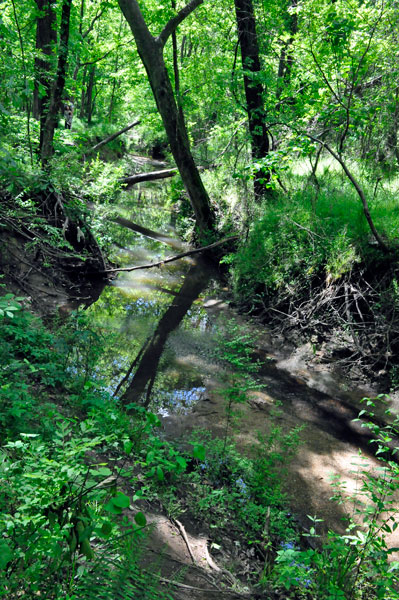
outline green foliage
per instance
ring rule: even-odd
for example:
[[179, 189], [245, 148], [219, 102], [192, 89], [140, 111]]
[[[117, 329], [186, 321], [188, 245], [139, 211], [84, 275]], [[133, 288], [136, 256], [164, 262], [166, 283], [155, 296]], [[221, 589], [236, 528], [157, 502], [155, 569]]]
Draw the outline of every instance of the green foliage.
[[194, 446], [200, 443], [204, 447], [205, 457], [197, 460], [195, 464], [195, 470], [186, 477], [189, 483], [187, 502], [191, 512], [207, 522], [214, 531], [217, 540], [224, 532], [233, 530], [246, 539], [246, 543], [253, 544], [260, 547], [261, 552], [276, 547], [281, 540], [296, 539], [296, 531], [287, 508], [287, 499], [283, 489], [284, 484], [283, 475], [298, 446], [300, 429], [298, 428], [286, 434], [276, 424], [267, 436], [258, 435], [258, 442], [252, 449], [250, 457], [244, 455], [231, 440], [212, 440], [210, 434], [204, 431], [198, 431], [189, 439]]
[[[23, 309], [13, 313], [13, 318], [5, 316], [0, 329], [0, 354], [2, 365], [0, 376], [0, 420], [3, 432], [34, 431], [36, 419], [42, 415], [43, 420], [42, 427], [46, 427], [51, 409], [51, 387], [53, 391], [59, 384], [65, 382], [66, 378], [61, 358], [55, 348], [55, 337], [45, 329], [39, 320]], [[38, 401], [39, 389], [43, 392], [43, 397]]]
[[21, 306], [22, 297], [16, 297], [11, 293], [7, 293], [0, 297], [0, 318], [4, 317], [4, 316], [8, 317], [12, 319], [14, 317], [14, 313], [20, 311], [22, 307]]
[[[274, 294], [293, 295], [308, 287], [314, 279], [322, 277], [334, 280], [351, 271], [355, 264], [372, 256], [373, 250], [369, 243], [369, 236], [358, 200], [351, 189], [345, 186], [340, 193], [329, 184], [319, 192], [315, 199], [313, 190], [295, 193], [290, 197], [281, 197], [274, 203], [264, 207], [262, 216], [253, 224], [246, 243], [242, 245], [233, 261], [233, 280], [236, 293], [244, 301], [250, 300], [257, 293], [262, 292], [266, 298]], [[374, 203], [372, 207], [374, 219], [378, 230], [389, 236], [392, 244], [397, 244], [397, 217], [392, 209], [389, 194], [385, 193], [386, 198]]]
[[[104, 339], [87, 326], [87, 316], [77, 313], [55, 333], [46, 329], [40, 320], [21, 308], [11, 295], [7, 295], [2, 303], [6, 306], [15, 302], [19, 309], [3, 316], [0, 331], [0, 349], [2, 364], [0, 395], [2, 446], [0, 450], [0, 570], [0, 596], [9, 598], [21, 593], [32, 598], [39, 592], [50, 599], [80, 597], [82, 588], [94, 593], [93, 582], [97, 580], [96, 597], [109, 597], [118, 580], [127, 597], [140, 593], [142, 598], [168, 598], [167, 591], [158, 590], [155, 574], [139, 567], [139, 553], [147, 524], [145, 513], [138, 511], [130, 519], [124, 514], [133, 500], [119, 486], [122, 470], [103, 460], [103, 452], [120, 454], [134, 463], [158, 444], [158, 458], [148, 459], [146, 470], [150, 471], [153, 466], [166, 478], [175, 470], [184, 470], [186, 464], [179, 453], [173, 450], [163, 453], [162, 444], [152, 432], [160, 419], [138, 407], [127, 416], [102, 388], [97, 376], [96, 365]], [[102, 577], [112, 565], [112, 573], [106, 580]], [[144, 496], [138, 488], [135, 500]], [[127, 553], [134, 547], [138, 549], [133, 556]]]

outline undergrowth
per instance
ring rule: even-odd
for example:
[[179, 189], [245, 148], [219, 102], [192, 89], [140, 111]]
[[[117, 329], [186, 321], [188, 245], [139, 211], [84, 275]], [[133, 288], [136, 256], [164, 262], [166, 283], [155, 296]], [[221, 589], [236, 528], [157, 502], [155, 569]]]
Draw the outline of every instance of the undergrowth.
[[241, 306], [260, 314], [282, 333], [290, 332], [299, 340], [311, 341], [318, 346], [333, 339], [338, 355], [346, 368], [356, 367], [366, 371], [368, 375], [395, 378], [399, 323], [397, 315], [397, 266], [396, 255], [398, 244], [399, 217], [395, 205], [395, 193], [383, 188], [370, 203], [371, 211], [377, 229], [391, 249], [391, 254], [383, 255], [377, 248], [369, 230], [358, 199], [351, 188], [336, 175], [334, 180], [330, 174], [324, 185], [321, 177], [318, 192], [309, 183], [303, 191], [292, 192], [266, 204], [259, 211], [259, 216], [237, 254], [226, 259], [231, 263], [232, 282], [236, 300]]
[[[7, 294], [0, 298], [0, 351], [2, 362], [0, 374], [0, 424], [2, 440], [0, 455], [0, 597], [8, 598], [45, 596], [49, 600], [122, 597], [149, 600], [173, 599], [173, 592], [160, 583], [159, 562], [150, 565], [144, 558], [148, 526], [145, 514], [148, 501], [160, 503], [172, 520], [186, 513], [207, 529], [216, 554], [234, 539], [246, 557], [251, 548], [251, 570], [244, 581], [257, 593], [315, 600], [397, 599], [398, 563], [388, 561], [391, 553], [385, 537], [397, 528], [396, 498], [398, 474], [396, 451], [392, 446], [399, 430], [397, 420], [388, 428], [373, 426], [373, 403], [370, 399], [360, 418], [372, 429], [381, 466], [379, 473], [363, 462], [359, 468], [359, 488], [353, 497], [346, 535], [330, 533], [327, 541], [310, 547], [290, 516], [284, 489], [287, 465], [299, 446], [299, 429], [286, 433], [272, 421], [268, 435], [260, 436], [251, 451], [244, 455], [227, 435], [233, 426], [228, 413], [244, 400], [249, 380], [242, 375], [252, 375], [251, 349], [253, 341], [231, 322], [219, 342], [219, 359], [237, 372], [226, 401], [226, 436], [216, 440], [206, 431], [193, 432], [181, 447], [164, 439], [157, 431], [160, 424], [158, 416], [135, 404], [126, 412], [106, 390], [96, 368], [107, 335], [90, 327], [85, 313], [76, 313], [68, 323], [53, 323], [52, 330], [22, 307], [21, 300]], [[343, 482], [335, 481], [335, 501], [347, 503]], [[309, 535], [316, 539], [318, 518], [314, 518]]]
[[[84, 316], [77, 315], [68, 325], [58, 325], [56, 333], [47, 329], [39, 319], [23, 309], [19, 301], [8, 294], [0, 299], [1, 318], [0, 349], [2, 364], [0, 375], [0, 429], [1, 433], [0, 472], [0, 596], [8, 599], [20, 597], [33, 598], [39, 595], [55, 600], [82, 597], [82, 590], [102, 598], [113, 598], [117, 580], [126, 596], [147, 599], [169, 597], [168, 592], [159, 589], [156, 573], [143, 571], [139, 564], [140, 553], [144, 546], [146, 518], [140, 510], [133, 511], [129, 519], [125, 513], [133, 500], [123, 491], [121, 472], [124, 463], [139, 452], [143, 439], [151, 434], [154, 423], [150, 415], [138, 410], [133, 417], [120, 410], [116, 402], [105, 391], [95, 375], [95, 367], [103, 340], [87, 327]], [[106, 579], [102, 579], [107, 570], [113, 573]], [[119, 465], [115, 462], [119, 456], [123, 462]], [[137, 549], [133, 555], [129, 554], [133, 547]]]

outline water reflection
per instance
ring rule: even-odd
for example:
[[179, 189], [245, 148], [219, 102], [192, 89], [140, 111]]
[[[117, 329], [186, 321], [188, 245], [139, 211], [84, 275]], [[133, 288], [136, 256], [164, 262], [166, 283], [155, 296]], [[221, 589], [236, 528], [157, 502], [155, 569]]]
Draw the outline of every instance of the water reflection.
[[188, 390], [183, 389], [179, 389], [167, 392], [168, 391], [159, 392], [155, 394], [153, 400], [154, 404], [157, 408], [157, 412], [163, 417], [167, 417], [173, 414], [187, 414], [192, 409], [194, 405], [202, 399], [205, 393], [206, 389], [203, 385], [199, 387], [194, 387]]
[[[121, 397], [125, 405], [138, 402], [148, 386], [151, 391], [157, 372], [159, 363], [168, 337], [180, 324], [193, 303], [207, 285], [211, 276], [211, 267], [201, 258], [195, 260], [186, 275], [182, 286], [170, 305], [159, 321], [153, 334], [141, 349], [142, 356], [133, 377], [127, 389]], [[148, 406], [150, 399], [148, 392], [144, 404]]]
[[[107, 373], [107, 383], [126, 404], [139, 401], [148, 404], [152, 391], [154, 405], [158, 411], [184, 411], [200, 399], [203, 388], [202, 379], [193, 363], [197, 362], [193, 348], [198, 336], [207, 337], [210, 327], [209, 320], [199, 304], [193, 304], [207, 285], [212, 273], [210, 266], [201, 258], [192, 259], [187, 257], [162, 267], [121, 273], [105, 292], [92, 310], [95, 319], [113, 332], [114, 343], [104, 350], [101, 367], [103, 373]], [[182, 243], [177, 240], [176, 232], [170, 225], [170, 210], [166, 193], [169, 186], [165, 183], [149, 183], [122, 193], [120, 205], [114, 208], [118, 214], [111, 226], [115, 252], [113, 258], [120, 266], [132, 266], [157, 262], [178, 251], [172, 250], [165, 243], [181, 249]], [[155, 205], [153, 196], [155, 189], [159, 203], [163, 193], [165, 200], [165, 210]], [[149, 238], [142, 234], [149, 231]], [[178, 329], [175, 335], [169, 335]]]

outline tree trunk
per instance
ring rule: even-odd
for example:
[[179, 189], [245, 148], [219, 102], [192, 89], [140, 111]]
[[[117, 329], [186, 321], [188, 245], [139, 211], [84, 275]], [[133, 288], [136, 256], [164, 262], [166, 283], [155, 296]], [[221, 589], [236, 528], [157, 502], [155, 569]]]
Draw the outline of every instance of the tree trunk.
[[65, 83], [67, 64], [68, 53], [69, 31], [71, 5], [73, 0], [63, 0], [60, 30], [60, 40], [58, 54], [58, 61], [56, 78], [53, 83], [49, 105], [44, 124], [43, 125], [43, 132], [41, 149], [41, 160], [43, 166], [47, 165], [49, 160], [54, 152], [53, 142], [55, 129], [57, 125], [57, 118], [61, 105], [61, 101]]
[[79, 118], [82, 119], [84, 118], [85, 102], [85, 87], [87, 72], [87, 66], [85, 65], [84, 67], [82, 81], [81, 95], [80, 102]]
[[174, 17], [167, 24], [159, 36], [155, 38], [151, 34], [144, 20], [137, 0], [118, 0], [119, 5], [129, 25], [134, 36], [140, 57], [145, 67], [156, 103], [164, 125], [173, 156], [190, 199], [193, 208], [200, 237], [214, 228], [214, 216], [208, 196], [192, 156], [187, 133], [184, 122], [180, 116], [163, 56], [163, 48], [167, 40], [181, 21], [197, 7], [204, 0], [193, 0]]
[[[108, 113], [108, 118], [109, 122], [112, 122], [116, 90], [118, 81], [117, 76], [119, 65], [119, 59], [120, 55], [118, 50], [116, 54], [114, 66], [113, 70], [115, 74], [113, 77], [112, 88], [109, 106]], [[123, 15], [121, 13], [120, 18], [120, 22], [118, 36], [118, 46], [120, 43], [123, 26], [125, 23]]]
[[112, 134], [105, 139], [101, 141], [91, 148], [86, 152], [86, 155], [90, 153], [98, 151], [101, 147], [109, 143], [115, 139], [119, 136], [128, 131], [134, 127], [140, 124], [142, 122], [139, 120], [137, 120], [132, 123], [116, 132]]
[[[263, 87], [257, 77], [261, 70], [255, 18], [252, 0], [234, 0], [238, 33], [244, 74], [244, 85], [251, 143], [252, 157], [254, 161], [266, 157], [269, 151], [269, 138], [266, 130], [263, 97]], [[264, 184], [271, 179], [268, 171], [259, 170], [256, 174], [254, 184], [255, 196], [258, 200], [268, 192]]]
[[137, 403], [144, 392], [149, 382], [155, 378], [161, 356], [165, 346], [166, 341], [170, 333], [179, 325], [194, 301], [199, 295], [208, 283], [210, 276], [210, 272], [201, 261], [197, 261], [194, 265], [190, 267], [183, 284], [179, 292], [174, 299], [172, 303], [161, 318], [153, 335], [146, 343], [138, 366], [133, 379], [129, 386], [121, 398], [124, 405], [132, 403]]
[[148, 181], [152, 181], [172, 177], [177, 174], [177, 169], [172, 168], [158, 171], [154, 171], [146, 173], [141, 173], [125, 177], [121, 181], [129, 186]]
[[89, 76], [88, 83], [86, 91], [86, 116], [88, 124], [91, 124], [92, 118], [94, 100], [93, 99], [93, 93], [95, 81], [95, 65], [91, 65], [89, 72]]
[[36, 25], [36, 47], [38, 54], [35, 58], [35, 76], [33, 96], [33, 114], [34, 118], [41, 121], [41, 134], [51, 94], [51, 64], [57, 40], [56, 23], [55, 0], [36, 0], [37, 8], [39, 12]]

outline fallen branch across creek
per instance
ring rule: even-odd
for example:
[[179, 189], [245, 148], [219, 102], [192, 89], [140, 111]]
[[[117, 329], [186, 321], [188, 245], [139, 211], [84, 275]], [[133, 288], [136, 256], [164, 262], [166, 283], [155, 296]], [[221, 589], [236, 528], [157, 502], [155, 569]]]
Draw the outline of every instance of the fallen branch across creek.
[[177, 249], [181, 248], [182, 244], [177, 240], [168, 235], [157, 232], [142, 226], [120, 216], [117, 216], [110, 219], [114, 222], [124, 227], [126, 227], [140, 234], [163, 243], [173, 246]]
[[235, 235], [214, 243], [207, 246], [188, 251], [174, 256], [168, 257], [160, 261], [159, 262], [136, 266], [123, 268], [117, 268], [109, 269], [99, 272], [102, 274], [118, 272], [129, 272], [142, 269], [147, 269], [155, 267], [160, 267], [168, 263], [178, 260], [182, 258], [213, 249], [224, 244], [238, 239], [239, 235]]
[[88, 150], [86, 151], [86, 155], [95, 152], [105, 145], [112, 141], [122, 134], [128, 131], [134, 127], [140, 124], [142, 122], [139, 120], [137, 120], [120, 130], [111, 135], [94, 146]]
[[152, 181], [171, 177], [175, 176], [178, 172], [177, 168], [171, 168], [173, 169], [168, 169], [137, 174], [125, 177], [120, 180], [121, 182], [126, 184], [129, 186], [148, 181]]

